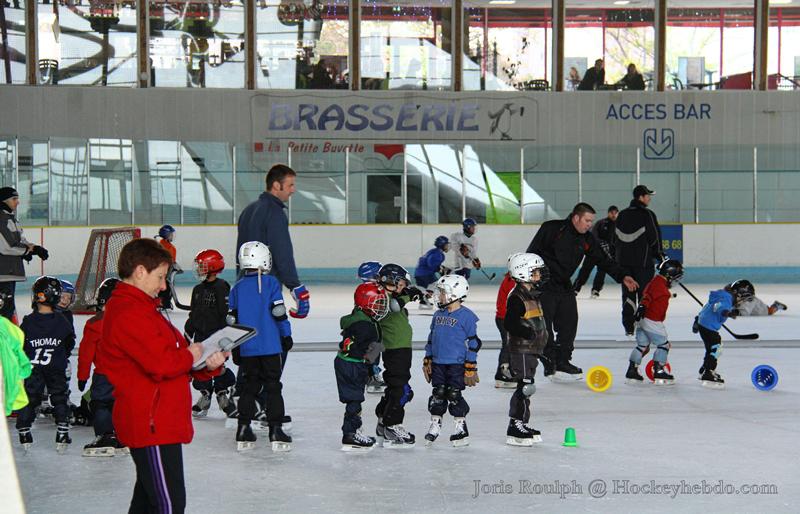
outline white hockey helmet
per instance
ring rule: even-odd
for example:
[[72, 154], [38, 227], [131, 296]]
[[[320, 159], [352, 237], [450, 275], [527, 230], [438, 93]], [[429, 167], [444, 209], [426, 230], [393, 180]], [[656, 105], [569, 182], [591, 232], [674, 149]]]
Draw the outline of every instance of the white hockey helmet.
[[[549, 276], [547, 272], [547, 268], [543, 260], [539, 255], [531, 253], [522, 253], [514, 255], [509, 258], [508, 269], [511, 277], [518, 282], [534, 283], [538, 286], [544, 284]], [[534, 282], [533, 277], [533, 273], [538, 270], [540, 276], [538, 281]]]
[[272, 266], [272, 260], [271, 253], [267, 245], [258, 241], [251, 241], [245, 243], [240, 247], [238, 256], [239, 264], [242, 269], [258, 270], [262, 273], [270, 273]]
[[443, 276], [437, 280], [435, 285], [437, 293], [443, 293], [445, 300], [441, 302], [438, 294], [435, 299], [439, 308], [443, 308], [451, 304], [456, 301], [461, 301], [465, 300], [469, 292], [469, 285], [467, 279], [461, 275], [451, 274]]
[[[520, 255], [522, 255], [525, 253], [521, 252], [517, 252], [509, 255], [507, 262], [507, 265], [510, 265], [511, 261], [511, 260]], [[510, 271], [510, 266], [509, 269]]]

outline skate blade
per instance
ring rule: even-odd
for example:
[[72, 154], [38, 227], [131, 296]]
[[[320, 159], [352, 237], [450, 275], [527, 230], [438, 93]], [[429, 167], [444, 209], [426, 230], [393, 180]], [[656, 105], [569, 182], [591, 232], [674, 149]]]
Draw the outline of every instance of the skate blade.
[[111, 457], [115, 456], [116, 452], [114, 448], [109, 447], [107, 448], [100, 448], [84, 449], [82, 453], [82, 457]]
[[255, 442], [247, 441], [237, 441], [237, 451], [241, 452], [244, 451], [254, 450], [256, 446]]
[[291, 443], [277, 441], [273, 441], [271, 444], [272, 452], [287, 452], [291, 451]]
[[374, 394], [383, 394], [385, 391], [385, 386], [381, 387], [382, 386], [368, 386], [367, 389], [367, 393]]
[[516, 388], [516, 382], [510, 382], [498, 380], [495, 380], [495, 388], [502, 389], [512, 389]]
[[368, 446], [344, 445], [343, 444], [340, 451], [351, 453], [367, 453], [373, 450], [374, 445]]
[[701, 380], [701, 385], [704, 387], [711, 389], [723, 389], [725, 388], [725, 384], [716, 382], [706, 381]]
[[549, 376], [550, 380], [555, 383], [569, 383], [579, 381], [583, 381], [584, 377], [583, 373], [577, 374], [570, 374], [562, 372], [557, 372], [553, 375]]
[[203, 418], [207, 416], [208, 412], [207, 410], [203, 411], [199, 411], [199, 412], [192, 411], [192, 414], [193, 418]]
[[383, 447], [385, 446], [385, 438], [381, 436], [377, 436], [375, 446], [384, 448]]
[[33, 444], [34, 443], [24, 443], [23, 442], [22, 447], [26, 454], [27, 453], [28, 453], [31, 448]]
[[534, 445], [534, 440], [531, 438], [520, 438], [508, 436], [506, 442], [506, 444], [514, 446], [530, 447]]
[[115, 448], [115, 455], [118, 456], [129, 456], [130, 454], [130, 449], [127, 447], [124, 447], [120, 448]]
[[673, 378], [673, 380], [663, 379], [654, 379], [654, 384], [658, 386], [669, 386], [674, 385], [675, 381]]
[[389, 441], [384, 441], [383, 447], [387, 449], [400, 450], [404, 450], [413, 449], [416, 443], [408, 443]]
[[69, 447], [69, 443], [56, 443], [56, 449], [57, 453], [61, 454], [65, 453], [68, 447]]
[[632, 379], [628, 378], [624, 380], [626, 384], [635, 386], [639, 386], [644, 384], [644, 380]]
[[469, 446], [469, 440], [468, 438], [464, 438], [462, 439], [456, 440], [452, 440], [451, 442], [453, 447], [464, 447]]

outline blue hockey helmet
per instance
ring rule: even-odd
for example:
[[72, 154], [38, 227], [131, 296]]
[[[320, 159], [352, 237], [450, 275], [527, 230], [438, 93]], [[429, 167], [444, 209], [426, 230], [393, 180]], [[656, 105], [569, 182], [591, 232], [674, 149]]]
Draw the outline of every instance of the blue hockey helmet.
[[467, 235], [471, 235], [475, 232], [475, 228], [478, 223], [472, 218], [465, 218], [462, 223], [463, 232]]
[[381, 262], [373, 261], [366, 261], [359, 266], [357, 273], [359, 279], [363, 282], [372, 282], [378, 280], [378, 274], [382, 266]]
[[449, 244], [449, 240], [446, 236], [440, 235], [442, 236], [439, 236], [435, 239], [434, 246], [439, 249], [444, 251], [445, 247], [445, 246]]
[[62, 290], [62, 294], [65, 293], [74, 294], [75, 292], [75, 288], [73, 284], [69, 281], [61, 279], [60, 282], [61, 282]]
[[168, 224], [166, 224], [159, 228], [158, 236], [165, 239], [169, 238], [170, 235], [175, 233], [176, 231], [174, 227]]

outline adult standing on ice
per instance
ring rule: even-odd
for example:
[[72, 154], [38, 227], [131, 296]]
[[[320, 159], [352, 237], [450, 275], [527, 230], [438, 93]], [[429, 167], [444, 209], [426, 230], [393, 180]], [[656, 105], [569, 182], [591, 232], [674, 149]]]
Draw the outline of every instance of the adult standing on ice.
[[297, 304], [296, 309], [291, 309], [289, 313], [293, 318], [306, 318], [310, 309], [310, 295], [307, 289], [299, 280], [294, 259], [288, 219], [286, 213], [288, 200], [296, 190], [295, 186], [296, 172], [284, 164], [275, 164], [266, 175], [266, 191], [261, 194], [258, 199], [247, 206], [239, 216], [238, 223], [237, 251], [247, 241], [259, 241], [269, 246], [273, 262], [271, 274], [275, 275], [281, 284], [288, 288]]

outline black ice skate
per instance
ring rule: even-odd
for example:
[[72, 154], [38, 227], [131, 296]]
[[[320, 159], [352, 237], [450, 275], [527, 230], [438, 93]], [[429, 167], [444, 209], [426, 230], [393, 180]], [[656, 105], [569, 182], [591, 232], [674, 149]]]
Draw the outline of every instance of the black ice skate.
[[590, 298], [593, 299], [598, 299], [600, 296], [600, 292], [592, 288]]
[[545, 377], [551, 377], [555, 374], [556, 368], [554, 360], [549, 357], [544, 355], [541, 355], [538, 357], [543, 367], [543, 373]]
[[26, 452], [30, 449], [33, 443], [33, 439], [30, 428], [24, 428], [18, 430], [18, 434], [20, 442]]
[[367, 393], [376, 394], [383, 394], [385, 390], [386, 385], [382, 378], [382, 376], [380, 373], [369, 377], [366, 385], [366, 389]]
[[571, 363], [567, 361], [564, 361], [557, 363], [555, 373], [552, 378], [556, 381], [579, 381], [583, 380], [583, 372], [581, 368], [575, 366]]
[[342, 438], [342, 446], [341, 450], [347, 452], [367, 452], [372, 450], [376, 442], [375, 438], [365, 435], [360, 428], [355, 433], [349, 434], [344, 434]]
[[400, 424], [385, 427], [384, 432], [385, 441], [384, 443], [384, 447], [394, 449], [406, 449], [413, 448], [415, 444], [415, 436], [409, 432]]
[[203, 390], [200, 397], [196, 403], [192, 408], [192, 416], [196, 418], [206, 417], [211, 404], [211, 394], [209, 391]]
[[116, 455], [116, 445], [119, 443], [116, 438], [109, 434], [104, 434], [106, 435], [97, 436], [94, 441], [84, 446], [82, 454], [83, 457], [112, 457]]
[[666, 370], [662, 364], [658, 362], [654, 362], [653, 370], [653, 374], [654, 380], [655, 385], [670, 385], [674, 384], [674, 377], [669, 373]]
[[461, 447], [469, 445], [469, 434], [465, 420], [465, 418], [462, 417], [454, 419], [455, 425], [454, 433], [450, 437], [451, 444], [455, 447]]
[[112, 433], [110, 437], [115, 449], [115, 455], [120, 456], [130, 455], [130, 451], [128, 447], [124, 446], [117, 438], [116, 434]]
[[513, 379], [510, 369], [508, 364], [503, 364], [499, 366], [499, 367], [495, 375], [495, 388], [516, 388], [517, 384], [517, 381]]
[[377, 442], [378, 446], [383, 446], [385, 438], [385, 426], [383, 425], [382, 418], [378, 418], [376, 429]]
[[287, 452], [291, 450], [292, 438], [283, 431], [281, 424], [269, 425], [269, 438], [271, 442], [272, 450], [275, 452]]
[[66, 423], [58, 423], [55, 441], [56, 443], [56, 450], [60, 453], [64, 453], [72, 441], [69, 434], [69, 425]]
[[724, 381], [715, 371], [711, 370], [705, 370], [701, 377], [701, 384], [702, 386], [714, 389], [723, 389], [725, 385], [724, 386]]
[[440, 435], [442, 424], [442, 420], [441, 416], [432, 416], [430, 426], [428, 431], [425, 436], [426, 442], [426, 446], [430, 446], [438, 437]]
[[626, 383], [629, 384], [636, 385], [643, 384], [643, 376], [639, 373], [638, 366], [634, 362], [630, 361], [628, 369], [626, 373]]
[[216, 393], [217, 403], [220, 409], [225, 413], [226, 417], [232, 413], [237, 410], [235, 403], [231, 399], [228, 394], [228, 390], [224, 390]]
[[238, 425], [236, 436], [237, 447], [237, 451], [245, 451], [254, 449], [255, 447], [256, 436], [253, 432], [249, 424], [245, 425]]
[[509, 422], [506, 444], [514, 446], [533, 446], [534, 444], [542, 441], [541, 437], [541, 433], [537, 430], [524, 424], [522, 420], [515, 419], [511, 418]]

